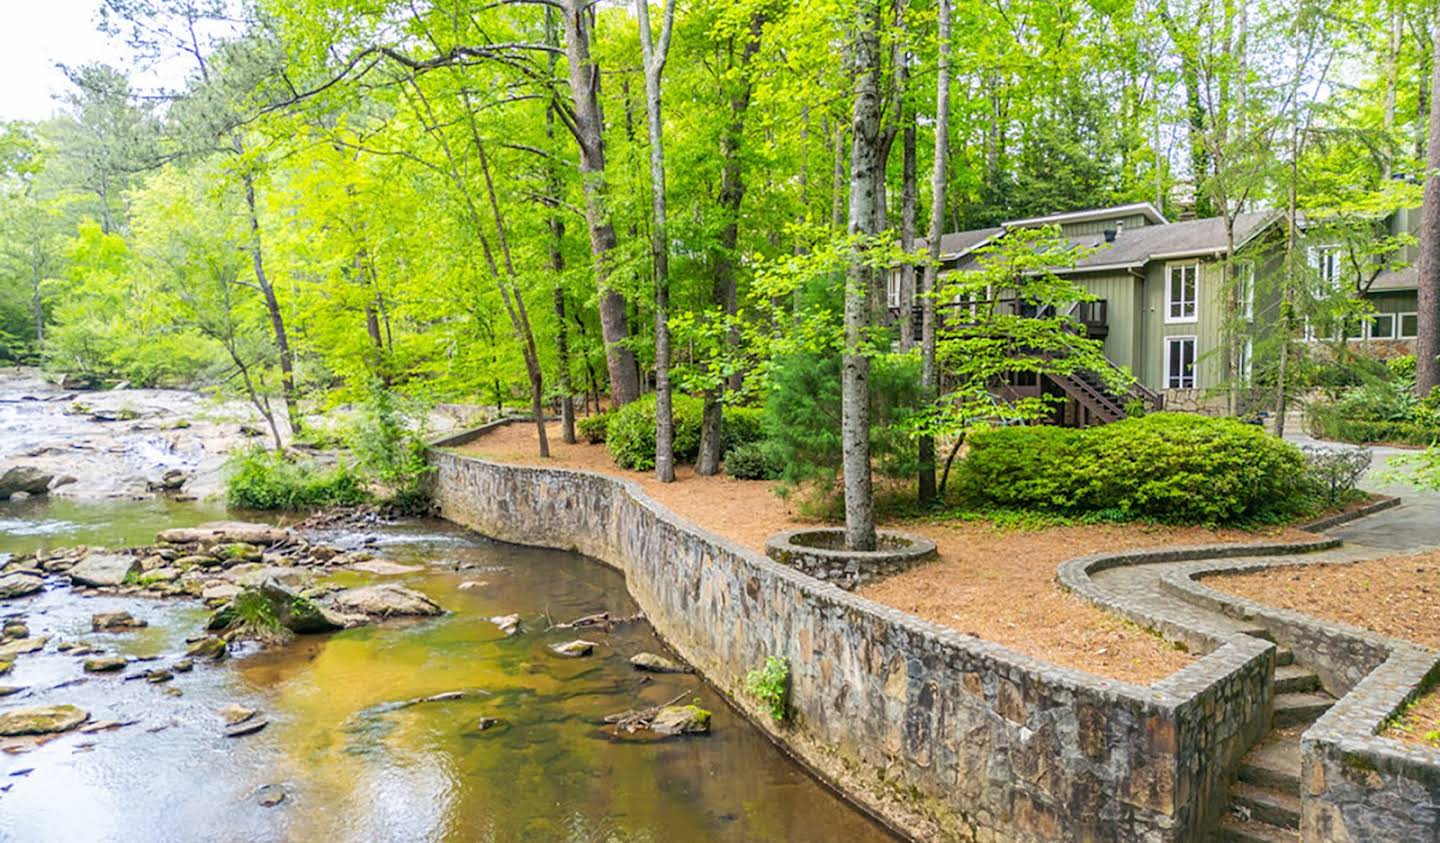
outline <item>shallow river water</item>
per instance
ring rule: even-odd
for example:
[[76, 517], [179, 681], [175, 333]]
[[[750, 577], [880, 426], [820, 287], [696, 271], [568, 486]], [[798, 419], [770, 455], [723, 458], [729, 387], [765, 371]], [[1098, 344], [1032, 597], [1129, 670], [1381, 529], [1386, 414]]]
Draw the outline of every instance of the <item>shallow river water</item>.
[[[881, 841], [893, 838], [808, 776], [695, 676], [650, 676], [630, 669], [628, 657], [643, 650], [664, 652], [648, 624], [628, 624], [606, 633], [546, 631], [546, 615], [558, 622], [605, 610], [619, 617], [636, 612], [619, 573], [578, 555], [496, 544], [440, 521], [415, 521], [369, 531], [320, 537], [338, 545], [374, 536], [381, 555], [425, 570], [399, 578], [451, 611], [437, 619], [356, 629], [244, 654], [216, 667], [200, 665], [169, 683], [183, 694], [113, 675], [85, 676], [78, 658], [54, 652], [56, 640], [80, 640], [125, 654], [174, 662], [206, 616], [197, 601], [110, 597], [76, 598], [54, 582], [40, 596], [0, 603], [0, 616], [24, 615], [33, 634], [56, 636], [42, 653], [21, 656], [0, 683], [28, 688], [0, 706], [74, 703], [98, 720], [137, 721], [114, 731], [69, 734], [20, 754], [0, 753], [0, 839], [22, 841], [666, 841]], [[60, 500], [0, 503], [0, 553], [85, 543], [117, 546], [149, 542], [158, 529], [217, 518], [215, 507], [145, 502], [80, 504]], [[652, 744], [615, 740], [600, 729], [604, 715], [682, 695], [714, 712], [711, 735]], [[249, 737], [226, 738], [216, 709], [232, 703], [260, 709], [270, 726]], [[149, 621], [149, 628], [122, 634], [90, 633], [90, 615], [120, 608]], [[576, 637], [600, 641], [594, 657], [569, 660], [551, 656], [545, 645]], [[514, 612], [524, 617], [524, 633], [508, 640], [487, 618]], [[463, 699], [393, 708], [388, 704], [451, 691], [466, 691]], [[276, 807], [261, 807], [256, 795], [265, 785], [281, 785], [287, 797]], [[474, 727], [481, 717], [499, 718], [501, 725], [481, 732]], [[461, 591], [467, 579], [486, 585]]]

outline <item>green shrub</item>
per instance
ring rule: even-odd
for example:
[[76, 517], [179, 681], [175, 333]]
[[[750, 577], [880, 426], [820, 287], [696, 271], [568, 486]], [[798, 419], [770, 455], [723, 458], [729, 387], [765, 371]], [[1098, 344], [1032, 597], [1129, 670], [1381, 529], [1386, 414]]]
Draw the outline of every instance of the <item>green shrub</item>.
[[232, 454], [227, 466], [227, 502], [234, 507], [261, 510], [296, 510], [319, 506], [356, 504], [366, 501], [368, 497], [357, 474], [347, 466], [328, 468], [309, 460], [296, 459], [280, 452], [270, 452], [259, 445]]
[[764, 480], [776, 480], [780, 478], [784, 467], [771, 444], [763, 441], [745, 443], [732, 448], [725, 453], [723, 465], [726, 473], [735, 479]]
[[1417, 359], [1414, 354], [1395, 357], [1386, 361], [1386, 366], [1391, 376], [1399, 381], [1407, 381], [1413, 384], [1417, 373]]
[[427, 499], [425, 481], [434, 470], [427, 460], [427, 448], [424, 436], [426, 409], [423, 405], [386, 388], [378, 378], [371, 377], [367, 382], [365, 398], [357, 420], [347, 438], [359, 468], [368, 479], [386, 491], [390, 505], [411, 511], [424, 510]]
[[773, 719], [778, 722], [784, 721], [787, 716], [790, 672], [788, 662], [784, 657], [771, 656], [766, 659], [764, 666], [751, 671], [746, 676], [745, 685], [748, 692], [765, 704]]
[[576, 433], [587, 442], [591, 444], [603, 444], [606, 440], [606, 430], [613, 413], [609, 412], [603, 412], [576, 419]]
[[[655, 468], [655, 396], [650, 394], [627, 404], [614, 412], [606, 428], [606, 442], [608, 450], [618, 466], [633, 470], [647, 470]], [[700, 399], [675, 393], [672, 400], [672, 416], [674, 424], [673, 450], [676, 462], [692, 462], [698, 453], [704, 403]]]
[[1333, 404], [1313, 404], [1307, 411], [1308, 430], [1318, 438], [1358, 444], [1396, 444], [1426, 447], [1440, 438], [1440, 425], [1406, 420], [1373, 419], [1348, 417], [1343, 409]]
[[1082, 517], [1103, 512], [1118, 517], [1140, 517], [1179, 523], [1232, 524], [1271, 520], [1314, 507], [1305, 478], [1306, 463], [1299, 449], [1235, 419], [1215, 419], [1180, 413], [1159, 413], [1080, 431], [1043, 427], [1012, 428], [972, 434], [969, 455], [959, 468], [960, 487], [973, 502], [991, 506], [1032, 509]]
[[1358, 484], [1370, 467], [1373, 453], [1367, 448], [1350, 448], [1304, 447], [1302, 451], [1307, 461], [1306, 476], [1316, 493], [1323, 497], [1328, 506], [1340, 505], [1357, 497]]
[[766, 413], [764, 407], [751, 407], [727, 406], [723, 408], [722, 433], [722, 452], [727, 454], [733, 449], [765, 440]]

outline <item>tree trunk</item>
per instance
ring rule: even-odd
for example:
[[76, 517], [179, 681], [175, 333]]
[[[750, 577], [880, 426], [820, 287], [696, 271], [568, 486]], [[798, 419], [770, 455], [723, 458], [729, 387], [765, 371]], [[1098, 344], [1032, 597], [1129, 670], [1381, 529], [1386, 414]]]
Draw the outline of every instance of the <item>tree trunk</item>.
[[674, 430], [670, 376], [670, 335], [668, 327], [669, 297], [669, 278], [665, 164], [664, 159], [662, 114], [662, 78], [670, 42], [675, 0], [665, 0], [659, 42], [652, 40], [648, 0], [634, 0], [639, 24], [646, 89], [646, 112], [649, 144], [652, 197], [652, 263], [654, 274], [655, 298], [656, 443], [655, 468], [657, 480], [666, 483], [675, 481]]
[[1440, 384], [1440, 305], [1440, 175], [1436, 175], [1440, 168], [1440, 96], [1433, 95], [1440, 90], [1440, 15], [1432, 23], [1431, 91], [1425, 179], [1418, 262], [1418, 303], [1416, 352], [1417, 360], [1416, 391], [1423, 398]]
[[858, 8], [854, 52], [855, 96], [854, 100], [848, 232], [853, 239], [847, 275], [844, 315], [845, 345], [842, 366], [842, 435], [847, 549], [872, 550], [877, 546], [869, 443], [869, 364], [867, 344], [871, 316], [868, 298], [873, 272], [868, 266], [866, 253], [878, 232], [877, 170], [882, 166], [880, 142], [879, 37], [881, 3], [877, 0], [862, 0]]
[[[549, 264], [554, 281], [553, 304], [556, 320], [556, 348], [557, 358], [556, 387], [560, 395], [560, 408], [562, 427], [562, 440], [567, 444], [576, 444], [574, 395], [570, 374], [570, 360], [564, 284], [563, 277], [565, 266], [564, 245], [565, 223], [560, 211], [562, 195], [562, 183], [558, 160], [552, 156], [547, 163], [546, 177], [550, 211], [547, 222], [550, 235], [549, 252]], [[547, 6], [545, 12], [545, 37], [547, 45], [558, 46], [558, 34], [555, 28], [554, 9]], [[546, 135], [553, 152], [555, 109], [553, 102], [546, 108]], [[550, 76], [554, 77], [558, 57], [552, 52], [549, 56]]]
[[43, 305], [41, 292], [42, 280], [42, 275], [39, 264], [32, 264], [32, 292], [31, 303], [36, 337], [37, 349], [43, 351], [45, 339]]
[[592, 5], [586, 0], [558, 0], [562, 4], [566, 38], [566, 51], [573, 109], [572, 130], [579, 148], [579, 171], [584, 185], [585, 211], [597, 285], [600, 295], [599, 311], [613, 404], [617, 407], [638, 398], [640, 389], [635, 354], [623, 344], [628, 338], [626, 303], [622, 295], [608, 285], [616, 239], [608, 200], [603, 133], [603, 116], [599, 102], [600, 71], [590, 54], [591, 16]]
[[[927, 237], [928, 259], [923, 270], [920, 293], [921, 313], [922, 402], [930, 403], [937, 399], [938, 376], [936, 358], [935, 294], [941, 252], [940, 243], [943, 233], [948, 179], [950, 88], [950, 0], [938, 0], [939, 13], [935, 148], [931, 187], [932, 192], [929, 227]], [[935, 445], [933, 436], [924, 435], [919, 438], [919, 462], [918, 495], [922, 504], [932, 503], [936, 498]]]
[[[736, 250], [738, 245], [738, 219], [745, 192], [741, 156], [746, 117], [753, 90], [748, 67], [759, 48], [764, 18], [758, 14], [752, 21], [748, 38], [741, 52], [739, 77], [730, 98], [730, 120], [719, 142], [722, 166], [717, 205], [722, 221], [713, 278], [711, 300], [728, 319], [737, 314]], [[705, 392], [700, 445], [696, 466], [697, 475], [710, 476], [718, 473], [723, 453], [723, 414], [722, 401], [725, 388], [740, 389], [739, 373], [731, 377], [731, 382]], [[732, 330], [726, 335], [727, 355], [739, 344], [738, 330]]]
[[[901, 233], [901, 249], [908, 253], [915, 249], [917, 186], [916, 135], [915, 115], [907, 109], [905, 113], [902, 140], [903, 147]], [[915, 345], [913, 311], [915, 299], [915, 264], [907, 260], [900, 265], [900, 304], [898, 317], [900, 321], [900, 349], [908, 352]]]
[[[302, 428], [293, 368], [293, 357], [283, 316], [273, 287], [268, 278], [265, 267], [254, 180], [253, 176], [247, 171], [242, 178], [249, 216], [250, 238], [249, 249], [251, 254], [253, 270], [267, 309], [278, 354], [281, 371], [282, 389], [291, 436], [297, 435]], [[243, 154], [243, 147], [237, 138], [234, 143], [238, 154]]]

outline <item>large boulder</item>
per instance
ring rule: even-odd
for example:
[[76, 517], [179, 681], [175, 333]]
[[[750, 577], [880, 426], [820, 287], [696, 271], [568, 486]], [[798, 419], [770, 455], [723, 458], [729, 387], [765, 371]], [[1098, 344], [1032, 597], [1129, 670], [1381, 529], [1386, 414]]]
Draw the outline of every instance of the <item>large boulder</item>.
[[253, 606], [247, 607], [254, 600], [264, 606], [267, 613], [286, 629], [297, 634], [311, 634], [328, 632], [343, 628], [342, 624], [336, 623], [320, 606], [272, 579], [268, 579], [253, 588], [246, 589], [212, 615], [207, 628], [212, 631], [227, 630], [247, 620], [246, 614], [253, 611]]
[[0, 500], [6, 500], [17, 493], [24, 493], [28, 495], [42, 495], [48, 492], [53, 475], [30, 466], [15, 466], [0, 474]]
[[12, 573], [0, 577], [0, 600], [9, 599], [26, 595], [39, 591], [43, 586], [43, 580], [39, 577], [21, 573]]
[[66, 704], [62, 705], [20, 708], [0, 713], [0, 736], [36, 735], [64, 732], [75, 728], [89, 719], [88, 713], [76, 706]]
[[97, 587], [118, 586], [124, 584], [130, 576], [137, 575], [140, 570], [139, 560], [134, 556], [119, 554], [89, 554], [69, 569], [68, 573], [73, 583]]
[[711, 713], [695, 705], [672, 705], [661, 708], [650, 724], [651, 730], [660, 735], [667, 736], [709, 733]]
[[381, 617], [408, 616], [430, 616], [442, 614], [444, 610], [422, 593], [391, 583], [386, 583], [343, 590], [334, 596], [334, 606], [341, 611]]
[[240, 543], [267, 546], [282, 542], [290, 537], [289, 530], [264, 524], [244, 522], [222, 521], [205, 523], [195, 527], [167, 529], [158, 534], [158, 540], [164, 543], [175, 544], [209, 543], [214, 544]]

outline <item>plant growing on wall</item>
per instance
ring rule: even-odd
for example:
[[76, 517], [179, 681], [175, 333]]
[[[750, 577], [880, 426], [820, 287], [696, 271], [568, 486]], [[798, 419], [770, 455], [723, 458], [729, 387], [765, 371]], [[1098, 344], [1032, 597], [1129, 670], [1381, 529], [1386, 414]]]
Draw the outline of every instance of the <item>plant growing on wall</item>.
[[746, 677], [745, 684], [746, 690], [766, 705], [772, 718], [777, 722], [783, 722], [787, 716], [790, 672], [788, 662], [784, 657], [769, 656], [763, 666], [749, 672]]

